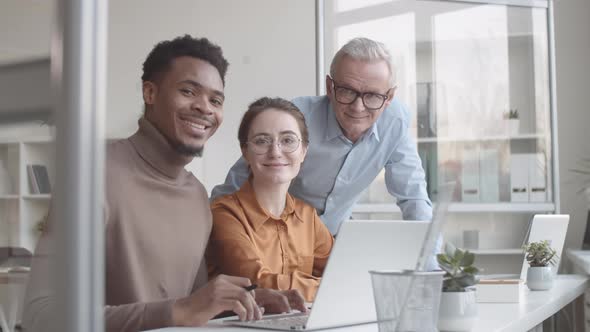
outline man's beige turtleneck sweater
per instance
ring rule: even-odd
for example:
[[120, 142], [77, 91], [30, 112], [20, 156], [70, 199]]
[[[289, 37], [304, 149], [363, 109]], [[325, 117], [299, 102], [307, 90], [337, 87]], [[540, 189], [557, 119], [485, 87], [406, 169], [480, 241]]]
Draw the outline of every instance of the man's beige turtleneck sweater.
[[[171, 308], [175, 299], [187, 296], [206, 282], [206, 268], [201, 264], [211, 228], [211, 216], [207, 193], [202, 184], [190, 173], [183, 168], [190, 159], [175, 151], [153, 125], [143, 118], [139, 122], [139, 131], [129, 138], [110, 143], [107, 148], [106, 170], [105, 224], [106, 272], [105, 323], [106, 331], [136, 331], [171, 326]], [[41, 331], [47, 318], [42, 315], [51, 304], [51, 295], [38, 278], [47, 279], [48, 262], [42, 262], [41, 256], [34, 259], [30, 284], [27, 295], [25, 318], [23, 323], [27, 331]], [[44, 253], [51, 231], [39, 241], [37, 252]]]

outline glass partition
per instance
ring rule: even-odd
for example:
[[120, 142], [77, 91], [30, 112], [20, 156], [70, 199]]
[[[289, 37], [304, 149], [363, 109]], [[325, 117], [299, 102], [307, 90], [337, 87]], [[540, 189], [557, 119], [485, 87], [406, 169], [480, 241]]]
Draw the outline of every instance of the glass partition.
[[[364, 36], [383, 42], [392, 52], [397, 88], [396, 95], [409, 109], [412, 116], [411, 129], [425, 170], [430, 198], [436, 202], [438, 183], [452, 178], [457, 180], [461, 190], [452, 200], [451, 211], [554, 211], [551, 120], [548, 29], [548, 8], [540, 2], [531, 2], [531, 7], [471, 2], [406, 0], [388, 1], [370, 1], [335, 0], [324, 2], [325, 21], [325, 69], [329, 66], [335, 51], [353, 37]], [[356, 210], [390, 212], [396, 210], [381, 173], [363, 195]], [[441, 169], [449, 170], [442, 175]]]
[[0, 24], [5, 32], [0, 43], [0, 331], [103, 331], [103, 237], [102, 200], [104, 138], [103, 133], [104, 78], [106, 23], [106, 1], [12, 1], [2, 7]]

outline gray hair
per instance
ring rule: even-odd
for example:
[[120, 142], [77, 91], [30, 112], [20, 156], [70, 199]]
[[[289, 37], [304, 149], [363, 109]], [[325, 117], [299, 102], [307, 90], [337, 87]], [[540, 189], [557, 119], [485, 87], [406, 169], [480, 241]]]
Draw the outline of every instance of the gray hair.
[[338, 50], [333, 59], [330, 66], [330, 76], [334, 77], [337, 63], [345, 56], [347, 56], [353, 59], [370, 62], [384, 60], [388, 66], [390, 77], [390, 83], [393, 88], [395, 82], [394, 77], [394, 71], [392, 63], [392, 58], [390, 53], [384, 44], [364, 37], [358, 37], [351, 40]]

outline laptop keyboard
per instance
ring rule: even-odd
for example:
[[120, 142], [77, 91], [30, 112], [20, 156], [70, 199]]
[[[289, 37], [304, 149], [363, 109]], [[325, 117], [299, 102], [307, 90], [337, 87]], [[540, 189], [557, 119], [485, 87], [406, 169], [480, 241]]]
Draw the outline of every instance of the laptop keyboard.
[[294, 329], [292, 330], [301, 329], [305, 329], [306, 322], [309, 316], [308, 314], [298, 314], [296, 315], [291, 315], [283, 317], [271, 317], [257, 321], [243, 322], [239, 325], [246, 325], [254, 327], [269, 328], [269, 327], [285, 329]]

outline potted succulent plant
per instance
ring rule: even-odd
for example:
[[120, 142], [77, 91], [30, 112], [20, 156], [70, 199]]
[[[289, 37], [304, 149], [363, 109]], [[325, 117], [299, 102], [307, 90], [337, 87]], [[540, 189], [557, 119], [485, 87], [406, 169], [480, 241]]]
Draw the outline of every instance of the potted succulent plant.
[[519, 131], [519, 122], [520, 124], [518, 109], [511, 109], [507, 112], [506, 112], [504, 116], [508, 123], [508, 131], [509, 135], [513, 136], [518, 135]]
[[473, 326], [477, 317], [477, 308], [475, 286], [478, 282], [477, 273], [480, 271], [473, 265], [475, 258], [475, 254], [457, 248], [448, 242], [445, 247], [445, 253], [437, 254], [437, 260], [441, 269], [446, 272], [443, 278], [443, 282], [439, 314], [438, 327], [441, 331], [469, 331]]
[[526, 259], [529, 264], [529, 268], [527, 272], [527, 286], [529, 289], [534, 291], [539, 290], [547, 290], [553, 287], [553, 275], [551, 267], [556, 263], [555, 259], [557, 258], [556, 252], [550, 245], [549, 241], [545, 240], [542, 241], [529, 243], [523, 246], [526, 255]]

